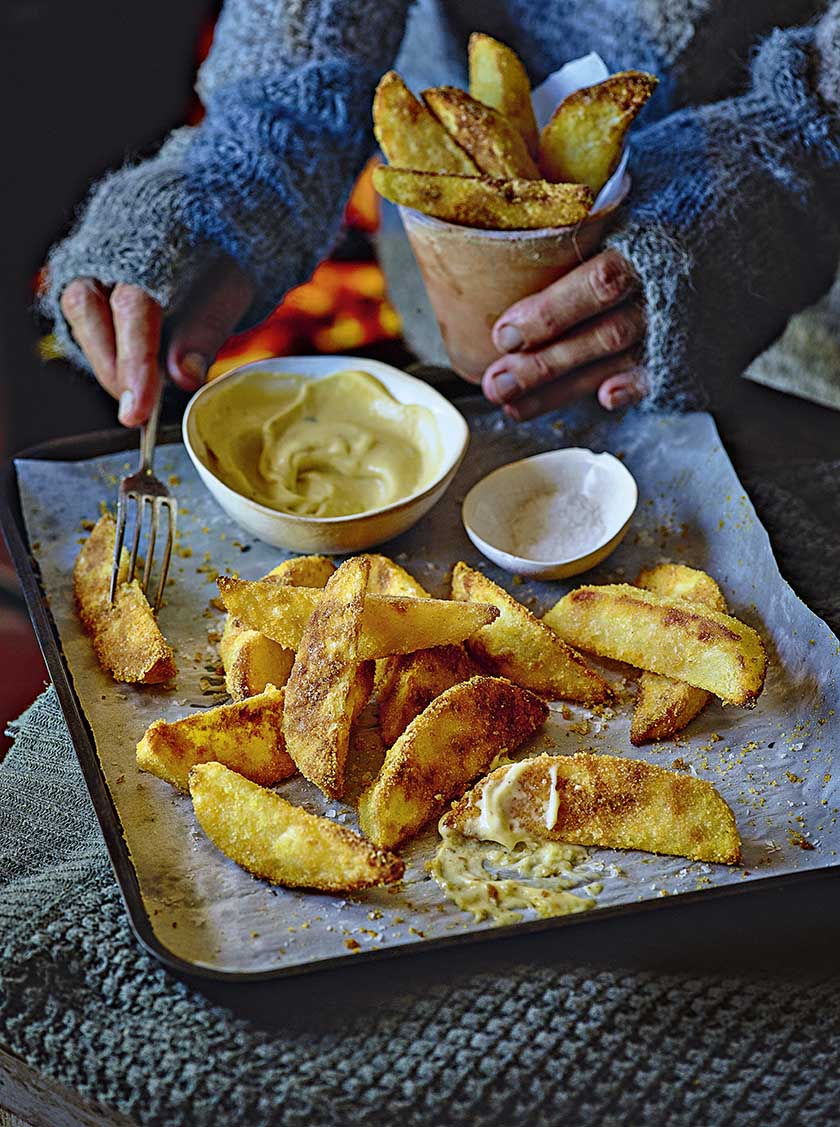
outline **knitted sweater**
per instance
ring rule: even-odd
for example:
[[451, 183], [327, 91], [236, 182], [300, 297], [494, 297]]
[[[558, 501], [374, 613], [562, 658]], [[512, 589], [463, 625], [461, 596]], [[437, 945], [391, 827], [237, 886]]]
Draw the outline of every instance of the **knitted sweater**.
[[369, 108], [376, 79], [396, 61], [412, 85], [462, 79], [468, 32], [483, 29], [515, 47], [535, 84], [569, 58], [597, 49], [613, 71], [633, 66], [653, 71], [663, 80], [633, 135], [633, 192], [607, 241], [624, 253], [642, 279], [648, 322], [645, 360], [651, 385], [649, 408], [699, 406], [709, 376], [732, 377], [781, 331], [789, 315], [816, 300], [832, 284], [840, 246], [840, 0], [774, 0], [744, 4], [730, 0], [487, 0], [479, 7], [466, 0], [419, 0], [409, 14], [410, 0], [227, 0], [211, 53], [199, 74], [198, 89], [208, 113], [201, 126], [177, 131], [153, 160], [117, 172], [95, 187], [72, 235], [52, 251], [45, 303], [67, 352], [84, 364], [57, 304], [64, 286], [77, 275], [140, 284], [174, 314], [199, 273], [221, 252], [233, 257], [253, 280], [256, 298], [240, 328], [263, 318], [290, 288], [306, 279], [334, 241], [351, 184], [373, 147]]

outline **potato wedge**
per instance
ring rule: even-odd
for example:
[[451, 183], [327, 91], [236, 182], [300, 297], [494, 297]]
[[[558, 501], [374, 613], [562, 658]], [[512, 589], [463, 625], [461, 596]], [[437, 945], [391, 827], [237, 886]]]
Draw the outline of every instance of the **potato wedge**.
[[263, 691], [266, 685], [271, 684], [282, 687], [288, 679], [294, 660], [294, 650], [285, 649], [258, 632], [246, 627], [234, 616], [228, 614], [219, 644], [219, 653], [225, 673], [225, 686], [233, 701], [242, 701]]
[[430, 598], [429, 594], [418, 581], [404, 569], [386, 556], [377, 554], [367, 554], [365, 558], [369, 559], [370, 569], [367, 591], [368, 595], [408, 596], [416, 598]]
[[[530, 155], [536, 161], [539, 155], [539, 135], [530, 96], [530, 83], [522, 62], [512, 49], [483, 33], [473, 32], [469, 40], [469, 91], [472, 98], [498, 111], [512, 122], [524, 138]], [[405, 166], [405, 162], [394, 161]]]
[[503, 679], [479, 676], [454, 686], [436, 698], [406, 729], [388, 753], [379, 775], [359, 799], [360, 828], [372, 842], [391, 849], [416, 833], [425, 823], [438, 814], [449, 800], [460, 795], [472, 780], [487, 769], [497, 754], [514, 750], [540, 727], [549, 713], [543, 700]]
[[507, 678], [517, 684], [549, 699], [564, 699], [591, 704], [612, 700], [613, 694], [607, 682], [586, 664], [583, 658], [506, 591], [481, 573], [460, 562], [454, 568], [452, 578], [452, 599], [460, 601], [490, 603], [499, 609], [499, 618], [467, 639], [467, 649], [485, 671]]
[[767, 661], [762, 641], [752, 628], [728, 615], [623, 584], [579, 587], [560, 600], [542, 620], [570, 644], [598, 655], [624, 661], [636, 667], [681, 680], [717, 695], [724, 703], [753, 708], [764, 683]]
[[390, 164], [428, 171], [448, 172], [466, 175], [476, 175], [479, 170], [472, 158], [462, 149], [425, 105], [414, 96], [396, 72], [390, 70], [381, 79], [374, 94], [373, 109], [374, 133], [382, 151]]
[[[248, 628], [232, 615], [228, 614], [219, 645], [219, 653], [225, 673], [226, 688], [233, 700], [238, 701], [259, 693], [270, 683], [281, 688], [289, 678], [294, 659], [294, 651], [282, 647], [257, 631]], [[322, 588], [335, 570], [334, 564], [324, 556], [305, 556], [292, 558], [273, 568], [269, 575], [291, 585]]]
[[91, 635], [93, 648], [99, 663], [117, 682], [155, 684], [172, 679], [177, 671], [172, 650], [160, 630], [153, 612], [137, 580], [125, 583], [128, 567], [128, 551], [122, 550], [120, 576], [113, 605], [108, 601], [115, 543], [116, 526], [113, 517], [106, 513], [99, 519], [78, 555], [73, 569], [73, 587], [77, 609], [84, 628]]
[[381, 166], [374, 170], [373, 183], [379, 193], [391, 201], [450, 222], [483, 229], [512, 230], [570, 226], [581, 222], [590, 211], [594, 196], [584, 184], [554, 184], [544, 180], [476, 178], [424, 172]]
[[[635, 747], [651, 741], [669, 739], [685, 728], [702, 710], [711, 698], [711, 694], [680, 681], [654, 673], [643, 672], [640, 678], [632, 719], [630, 738]], [[682, 599], [726, 613], [726, 602], [716, 582], [704, 572], [679, 564], [664, 564], [641, 571], [635, 584], [658, 595]]]
[[[476, 603], [467, 607], [443, 600], [402, 596], [367, 595], [364, 600], [358, 655], [359, 660], [375, 659], [437, 645], [459, 642], [481, 627], [495, 620], [499, 611], [494, 607]], [[307, 621], [322, 599], [322, 592], [311, 588], [291, 587], [269, 578], [250, 582], [219, 576], [218, 584], [222, 600], [227, 609], [247, 625], [286, 647], [298, 649]]]
[[[429, 598], [429, 594], [410, 574], [388, 557], [378, 554], [369, 554], [365, 557], [370, 561], [370, 571], [367, 592], [369, 594], [398, 596], [403, 595], [419, 598]], [[399, 660], [398, 655], [378, 659], [375, 664], [374, 681], [374, 692], [379, 693], [382, 686], [391, 681], [396, 672], [395, 662]]]
[[197, 820], [209, 838], [223, 853], [252, 874], [279, 885], [310, 888], [333, 892], [350, 892], [398, 881], [404, 873], [404, 863], [398, 858], [366, 842], [358, 835], [326, 818], [311, 814], [217, 762], [194, 766], [189, 775], [189, 787]]
[[547, 180], [587, 184], [595, 196], [618, 165], [627, 130], [652, 94], [658, 83], [654, 76], [640, 71], [629, 70], [612, 76], [598, 84], [580, 89], [566, 97], [542, 131], [540, 143], [540, 170]]
[[635, 585], [667, 598], [682, 598], [689, 602], [700, 604], [722, 613], [728, 613], [726, 601], [719, 586], [713, 578], [703, 571], [680, 564], [669, 563], [642, 570], [635, 581]]
[[427, 106], [450, 135], [470, 156], [484, 175], [505, 179], [538, 179], [540, 175], [538, 167], [529, 153], [524, 137], [509, 119], [490, 106], [478, 101], [463, 90], [450, 86], [427, 89], [422, 95]]
[[732, 811], [709, 781], [657, 767], [642, 761], [620, 757], [581, 753], [570, 756], [543, 755], [498, 768], [475, 786], [441, 819], [441, 833], [454, 832], [484, 840], [497, 840], [510, 847], [522, 840], [552, 840], [617, 849], [633, 849], [715, 863], [737, 864], [740, 859], [740, 839]]
[[440, 646], [386, 659], [390, 664], [387, 675], [380, 686], [378, 706], [380, 731], [386, 748], [392, 746], [410, 723], [435, 699], [448, 689], [482, 672], [469, 656], [464, 646], [460, 645]]
[[264, 691], [243, 701], [200, 711], [174, 722], [157, 720], [148, 728], [136, 749], [138, 767], [155, 775], [182, 791], [187, 792], [189, 771], [195, 764], [217, 761], [258, 784], [270, 786], [296, 773], [295, 764], [286, 751], [282, 728], [284, 691], [269, 684]]
[[361, 557], [353, 557], [342, 564], [328, 582], [321, 599], [306, 625], [286, 689], [283, 728], [287, 750], [303, 775], [318, 786], [328, 797], [339, 798], [343, 794], [345, 765], [349, 748], [350, 728], [359, 710], [358, 672], [361, 664], [358, 654], [369, 562]]
[[[374, 691], [378, 697], [379, 728], [385, 746], [390, 747], [413, 719], [436, 697], [455, 684], [468, 679], [480, 672], [460, 642], [391, 656], [377, 661], [374, 682]], [[428, 592], [407, 572], [387, 557], [370, 554], [371, 570], [368, 588], [369, 594], [404, 595], [430, 598]]]

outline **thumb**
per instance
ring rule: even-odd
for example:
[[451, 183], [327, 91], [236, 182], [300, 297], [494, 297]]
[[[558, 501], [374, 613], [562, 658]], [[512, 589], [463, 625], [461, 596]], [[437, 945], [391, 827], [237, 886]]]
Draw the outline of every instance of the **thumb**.
[[253, 286], [242, 269], [230, 260], [216, 265], [200, 283], [172, 330], [166, 354], [166, 368], [174, 383], [186, 391], [194, 391], [204, 382], [208, 370], [216, 355], [253, 300]]

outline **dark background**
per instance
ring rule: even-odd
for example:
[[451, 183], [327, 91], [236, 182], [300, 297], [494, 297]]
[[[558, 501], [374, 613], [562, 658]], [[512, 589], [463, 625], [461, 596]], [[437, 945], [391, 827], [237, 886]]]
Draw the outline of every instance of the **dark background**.
[[145, 0], [141, 4], [96, 0], [5, 0], [0, 5], [0, 105], [2, 109], [4, 159], [0, 165], [0, 421], [0, 451], [6, 455], [33, 442], [114, 423], [114, 408], [87, 377], [72, 374], [64, 365], [41, 364], [36, 356], [40, 330], [32, 311], [35, 281], [50, 245], [66, 231], [91, 182], [126, 159], [151, 150], [162, 135], [194, 113], [192, 85], [198, 54], [211, 27], [216, 5], [210, 0]]

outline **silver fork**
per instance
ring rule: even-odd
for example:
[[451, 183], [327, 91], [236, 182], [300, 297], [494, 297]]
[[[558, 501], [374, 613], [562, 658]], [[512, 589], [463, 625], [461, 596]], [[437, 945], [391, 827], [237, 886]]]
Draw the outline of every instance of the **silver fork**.
[[164, 513], [167, 521], [166, 541], [153, 608], [156, 614], [162, 601], [176, 531], [177, 503], [165, 485], [153, 474], [153, 463], [163, 391], [162, 382], [150, 416], [141, 428], [140, 441], [140, 461], [136, 472], [123, 478], [119, 487], [115, 547], [109, 594], [110, 602], [114, 602], [120, 567], [120, 557], [124, 542], [129, 508], [134, 510], [134, 531], [127, 580], [131, 582], [135, 574], [142, 529], [148, 504], [151, 514], [150, 532], [146, 549], [142, 583], [142, 588], [148, 599], [149, 582], [152, 572], [155, 547]]

